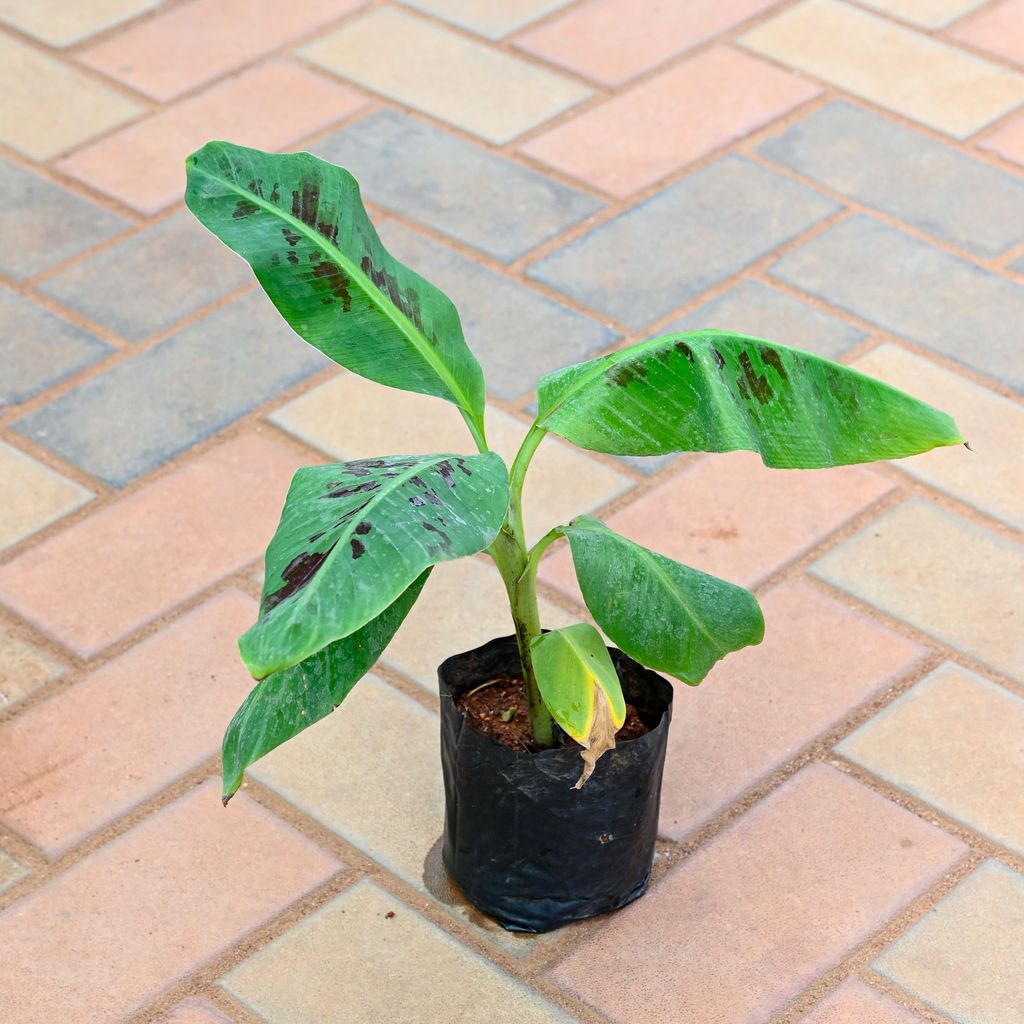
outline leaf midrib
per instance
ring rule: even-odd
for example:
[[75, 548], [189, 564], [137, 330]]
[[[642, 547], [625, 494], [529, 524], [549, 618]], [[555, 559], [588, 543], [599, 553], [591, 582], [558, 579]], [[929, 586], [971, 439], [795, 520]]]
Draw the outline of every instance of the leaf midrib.
[[329, 251], [350, 277], [358, 283], [374, 305], [391, 320], [445, 384], [460, 406], [475, 421], [476, 415], [468, 397], [426, 339], [407, 316], [391, 304], [384, 301], [382, 295], [360, 268], [350, 261], [338, 247], [308, 225], [257, 194], [241, 187], [231, 180], [214, 173], [196, 163], [197, 170], [209, 179], [228, 187], [231, 191], [294, 226], [308, 240]]

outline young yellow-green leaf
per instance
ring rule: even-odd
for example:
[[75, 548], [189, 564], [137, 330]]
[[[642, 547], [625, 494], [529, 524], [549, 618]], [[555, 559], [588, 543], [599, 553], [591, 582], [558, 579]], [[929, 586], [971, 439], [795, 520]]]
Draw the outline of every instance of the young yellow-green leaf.
[[500, 455], [489, 452], [477, 455], [390, 456], [300, 469], [294, 476], [276, 534], [267, 549], [265, 579], [258, 622], [238, 640], [244, 663], [257, 679], [288, 668], [368, 623], [396, 600], [426, 568], [485, 549], [498, 533], [508, 508], [508, 475]]
[[381, 655], [418, 597], [429, 574], [428, 568], [413, 584], [378, 616], [350, 635], [334, 642], [298, 664], [270, 675], [256, 685], [231, 720], [224, 737], [222, 747], [223, 803], [227, 802], [241, 784], [246, 769], [258, 759], [335, 710]]
[[722, 452], [743, 449], [758, 452], [767, 466], [778, 468], [817, 468], [910, 456], [935, 447], [963, 443], [954, 421], [946, 414], [890, 386], [841, 365], [803, 351], [759, 339], [718, 331], [704, 331], [654, 338], [544, 376], [538, 384], [538, 425], [590, 450], [623, 455], [653, 455], [681, 451]]
[[292, 328], [309, 343], [354, 372], [391, 387], [438, 396], [458, 405], [480, 440], [483, 436], [484, 383], [481, 368], [467, 347], [456, 308], [442, 292], [392, 257], [384, 248], [362, 204], [358, 184], [349, 172], [306, 153], [272, 154], [223, 142], [211, 142], [187, 158], [186, 205], [203, 225], [250, 263], [261, 285]]
[[694, 686], [701, 681], [720, 658], [745, 646], [760, 643], [764, 635], [764, 619], [755, 596], [743, 588], [691, 568], [626, 539], [592, 517], [582, 515], [558, 530], [568, 538], [583, 597], [599, 626], [624, 653], [648, 667], [668, 673]]
[[582, 622], [535, 637], [531, 643], [533, 663], [542, 699], [555, 722], [584, 748], [581, 755], [585, 768], [575, 788], [581, 788], [592, 772], [597, 759], [615, 746], [615, 733], [625, 722], [626, 710], [620, 681], [603, 640], [595, 628]]

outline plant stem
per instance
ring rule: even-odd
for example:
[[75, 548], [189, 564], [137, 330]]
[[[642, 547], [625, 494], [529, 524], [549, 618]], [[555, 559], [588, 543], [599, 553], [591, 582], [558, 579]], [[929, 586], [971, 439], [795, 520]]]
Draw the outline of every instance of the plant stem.
[[527, 434], [510, 470], [510, 500], [508, 514], [499, 534], [491, 546], [490, 552], [503, 578], [509, 600], [522, 667], [531, 730], [534, 742], [541, 747], [551, 747], [554, 742], [553, 720], [542, 702], [532, 662], [531, 642], [541, 631], [536, 591], [536, 562], [528, 558], [522, 516], [522, 488], [528, 464], [547, 431], [534, 425]]

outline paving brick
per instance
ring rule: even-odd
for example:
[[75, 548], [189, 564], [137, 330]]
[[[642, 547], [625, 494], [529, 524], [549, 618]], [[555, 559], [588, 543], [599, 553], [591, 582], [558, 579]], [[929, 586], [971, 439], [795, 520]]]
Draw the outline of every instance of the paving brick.
[[[765, 467], [755, 453], [738, 452], [705, 457], [659, 484], [606, 521], [611, 528], [641, 544], [701, 570], [745, 586], [755, 586], [790, 561], [800, 556], [891, 490], [893, 486], [878, 473], [857, 466], [813, 471], [779, 471]], [[576, 590], [569, 552], [564, 549], [542, 562], [541, 577], [570, 594]]]
[[60, 170], [94, 188], [121, 200], [146, 214], [154, 214], [181, 198], [185, 184], [184, 158], [212, 138], [228, 137], [235, 143], [268, 150], [289, 149], [311, 134], [357, 111], [366, 100], [350, 89], [284, 61], [271, 61], [230, 79], [81, 150], [59, 164]]
[[108, 239], [130, 225], [128, 221], [11, 162], [0, 159], [0, 214], [3, 218], [5, 237], [17, 239], [17, 245], [0, 246], [0, 272], [22, 281], [90, 247]]
[[1015, 117], [997, 131], [987, 137], [980, 143], [981, 147], [1018, 164], [1024, 164], [1024, 117]]
[[600, 201], [397, 111], [382, 110], [321, 142], [313, 149], [319, 156], [348, 168], [359, 179], [368, 198], [377, 204], [418, 221], [507, 263], [601, 209]]
[[749, 279], [732, 286], [716, 298], [702, 304], [665, 328], [663, 333], [684, 332], [713, 328], [764, 338], [806, 350], [831, 359], [838, 359], [867, 336], [863, 330], [815, 308], [760, 280]]
[[[270, 420], [336, 459], [342, 460], [398, 453], [465, 452], [474, 450], [463, 420], [453, 405], [428, 396], [391, 390], [352, 374], [342, 374], [278, 409]], [[625, 476], [558, 440], [547, 439], [532, 462], [524, 491], [524, 513], [528, 534], [536, 539], [556, 524], [584, 511], [591, 511], [628, 489], [630, 482]], [[488, 444], [510, 464], [526, 432], [526, 425], [518, 419], [491, 406], [487, 411]]]
[[331, 364], [326, 357], [294, 335], [262, 292], [254, 292], [175, 334], [158, 345], [98, 375], [14, 424], [15, 430], [114, 486], [124, 485], [213, 434], [279, 392]]
[[812, 570], [820, 577], [1003, 672], [1024, 680], [1024, 636], [1007, 595], [1014, 593], [1024, 575], [1024, 548], [923, 499], [913, 498], [894, 508], [814, 563]]
[[499, 39], [525, 26], [539, 18], [566, 5], [570, 0], [519, 0], [513, 5], [500, 0], [404, 0], [406, 6], [413, 7], [494, 40]]
[[65, 379], [111, 352], [112, 348], [80, 328], [43, 309], [30, 300], [0, 286], [0, 363], [4, 368], [3, 378], [0, 382], [0, 406], [21, 402], [49, 386]]
[[1003, 0], [1003, 2], [991, 5], [985, 10], [956, 26], [947, 34], [947, 38], [960, 43], [964, 43], [992, 53], [1019, 64], [1024, 64], [1024, 2], [1020, 0]]
[[539, 377], [562, 366], [584, 360], [610, 346], [618, 337], [616, 332], [391, 220], [382, 224], [381, 237], [391, 253], [437, 285], [452, 299], [459, 311], [465, 337], [483, 367], [489, 391], [512, 403], [532, 391]]
[[947, 663], [843, 741], [836, 749], [843, 755], [1017, 853], [1024, 854], [1024, 810], [1018, 797], [1020, 780], [1024, 771], [1024, 750], [1019, 741], [1024, 732], [1024, 699], [966, 670]]
[[907, 339], [918, 342], [1011, 386], [1024, 390], [1024, 358], [1015, 326], [1024, 316], [1024, 286], [961, 259], [865, 215], [854, 215], [771, 265], [771, 275]]
[[245, 796], [236, 799], [227, 813], [220, 805], [217, 783], [211, 780], [168, 806], [0, 914], [0, 940], [6, 953], [0, 964], [0, 990], [5, 992], [6, 1012], [20, 1024], [114, 1024], [281, 912], [335, 873], [341, 865]]
[[0, 893], [9, 888], [22, 878], [28, 873], [26, 868], [0, 849]]
[[882, 13], [927, 29], [941, 29], [983, 5], [988, 0], [862, 0], [865, 6], [874, 8]]
[[144, 111], [140, 105], [77, 70], [6, 34], [0, 34], [0, 93], [6, 98], [0, 110], [0, 141], [33, 160], [45, 161], [133, 118]]
[[765, 125], [821, 93], [820, 87], [774, 66], [725, 47], [715, 47], [631, 89], [528, 141], [521, 149], [523, 153], [622, 199], [713, 151]]
[[0, 819], [54, 860], [87, 836], [157, 792], [219, 751], [222, 732], [253, 684], [239, 660], [234, 639], [256, 620], [256, 602], [234, 590], [205, 604], [86, 677], [82, 682], [0, 725], [0, 744], [6, 752], [0, 770]]
[[778, 163], [950, 243], [986, 257], [997, 256], [1024, 239], [1024, 181], [918, 132], [841, 99], [789, 127], [783, 134], [760, 145], [759, 152]]
[[0, 0], [0, 21], [55, 47], [65, 47], [79, 42], [101, 31], [115, 26], [157, 6], [160, 0], [92, 0], [80, 3], [65, 3], [60, 0]]
[[967, 850], [961, 843], [828, 767], [813, 763], [665, 876], [648, 897], [621, 911], [553, 971], [552, 978], [618, 1022], [634, 1024], [692, 1019], [707, 1024], [761, 1024], [928, 887]]
[[308, 462], [280, 444], [249, 433], [225, 443], [144, 488], [113, 503], [0, 567], [0, 600], [83, 657], [91, 655], [181, 603], [197, 591], [256, 560], [275, 531], [287, 486], [296, 468]]
[[0, 663], [3, 667], [3, 674], [0, 678], [0, 711], [5, 710], [23, 698], [34, 692], [47, 682], [59, 677], [63, 672], [64, 667], [40, 650], [16, 636], [9, 628], [0, 625]]
[[1017, 404], [893, 344], [883, 344], [856, 361], [855, 368], [903, 389], [949, 413], [972, 446], [971, 453], [959, 448], [944, 448], [891, 463], [906, 473], [952, 495], [1013, 526], [1024, 529], [1024, 471], [1018, 451], [1019, 441], [1024, 435], [1024, 410]]
[[413, 886], [422, 889], [424, 859], [443, 829], [444, 799], [438, 750], [439, 722], [436, 715], [371, 675], [360, 681], [338, 711], [264, 757], [249, 774], [275, 790], [306, 813], [333, 830]]
[[289, 8], [286, 18], [274, 0], [192, 0], [125, 30], [76, 55], [80, 61], [156, 100], [167, 101], [205, 84], [299, 38], [360, 6], [361, 0], [308, 0]]
[[828, 996], [819, 1002], [811, 1012], [800, 1018], [799, 1024], [925, 1024], [923, 1018], [897, 1004], [855, 978], [848, 978]]
[[958, 139], [964, 139], [1005, 114], [1024, 101], [1024, 76], [883, 18], [835, 0], [806, 0], [751, 30], [739, 40], [742, 46], [822, 79], [839, 88]]
[[190, 999], [178, 1005], [168, 1016], [160, 1018], [157, 1024], [233, 1024], [230, 1020], [219, 1011], [204, 1001], [194, 999]]
[[579, 83], [396, 9], [383, 7], [302, 48], [300, 55], [348, 80], [500, 145], [586, 99], [592, 92]]
[[430, 1021], [471, 1021], [514, 1020], [523, 1024], [569, 1024], [570, 1017], [457, 941], [372, 882], [363, 879], [232, 971], [221, 982], [228, 991], [268, 1024], [318, 1024], [336, 1017], [339, 1007], [344, 1007], [346, 1024], [374, 1024], [386, 1020], [401, 1024]]
[[875, 970], [959, 1024], [1017, 1024], [1024, 1016], [1024, 991], [1020, 984], [1020, 966], [1024, 959], [1024, 879], [1002, 865], [988, 861], [874, 962]]
[[648, 0], [591, 0], [517, 38], [516, 46], [609, 86], [616, 86], [672, 57], [700, 44], [774, 5], [779, 0], [692, 0], [684, 5]]
[[88, 490], [58, 474], [12, 446], [0, 442], [0, 486], [6, 498], [0, 508], [0, 551], [24, 538], [88, 502], [94, 496]]
[[728, 155], [703, 168], [532, 265], [527, 273], [587, 305], [638, 329], [707, 290], [839, 209], [831, 199], [737, 156]]
[[772, 590], [760, 600], [767, 620], [764, 644], [729, 655], [697, 689], [676, 686], [678, 719], [671, 732], [661, 810], [661, 833], [680, 840], [791, 758], [848, 713], [910, 671], [926, 650], [803, 585], [784, 585]]
[[138, 341], [167, 328], [179, 320], [252, 280], [250, 267], [205, 230], [189, 213], [182, 212], [78, 263], [40, 284], [39, 290], [128, 340]]
[[[511, 634], [513, 629], [507, 596], [501, 579], [494, 565], [479, 559], [464, 559], [435, 568], [421, 596], [383, 656], [383, 662], [397, 669], [432, 693], [437, 693], [437, 667], [447, 658], [457, 653], [470, 650], [494, 638]], [[539, 602], [542, 625], [546, 628], [560, 628], [579, 620], [559, 607], [541, 597]]]

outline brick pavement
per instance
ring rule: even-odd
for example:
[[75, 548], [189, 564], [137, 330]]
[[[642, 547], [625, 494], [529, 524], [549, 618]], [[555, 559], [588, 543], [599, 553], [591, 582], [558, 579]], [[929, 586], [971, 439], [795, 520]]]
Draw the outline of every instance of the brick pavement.
[[[1024, 1019], [1024, 824], [1019, 797], [1024, 706], [1024, 462], [1024, 2], [1015, 0], [306, 0], [283, 8], [266, 0], [0, 0], [0, 594], [0, 987], [9, 1024], [301, 1024], [520, 1020], [590, 1024], [1017, 1024]], [[654, 885], [624, 913], [540, 937], [509, 936], [459, 900], [437, 867], [442, 810], [433, 673], [437, 660], [505, 630], [499, 582], [483, 558], [439, 568], [395, 644], [343, 710], [260, 763], [228, 812], [217, 801], [219, 734], [248, 685], [233, 643], [254, 613], [264, 548], [293, 468], [325, 459], [462, 446], [459, 418], [444, 403], [383, 389], [332, 367], [288, 333], [241, 265], [182, 212], [183, 156], [213, 136], [269, 148], [309, 149], [354, 170], [389, 247], [453, 295], [489, 381], [489, 428], [499, 450], [512, 449], [528, 421], [537, 374], [664, 330], [722, 327], [766, 335], [840, 359], [951, 410], [973, 445], [905, 462], [803, 475], [769, 472], [747, 455], [614, 459], [546, 442], [526, 502], [532, 533], [583, 509], [598, 512], [642, 542], [755, 588], [766, 610], [766, 644], [730, 657], [697, 691], [681, 688], [669, 758]], [[542, 611], [552, 626], [581, 613], [564, 554], [554, 547], [542, 567]], [[384, 714], [395, 726], [363, 758], [348, 756]]]

